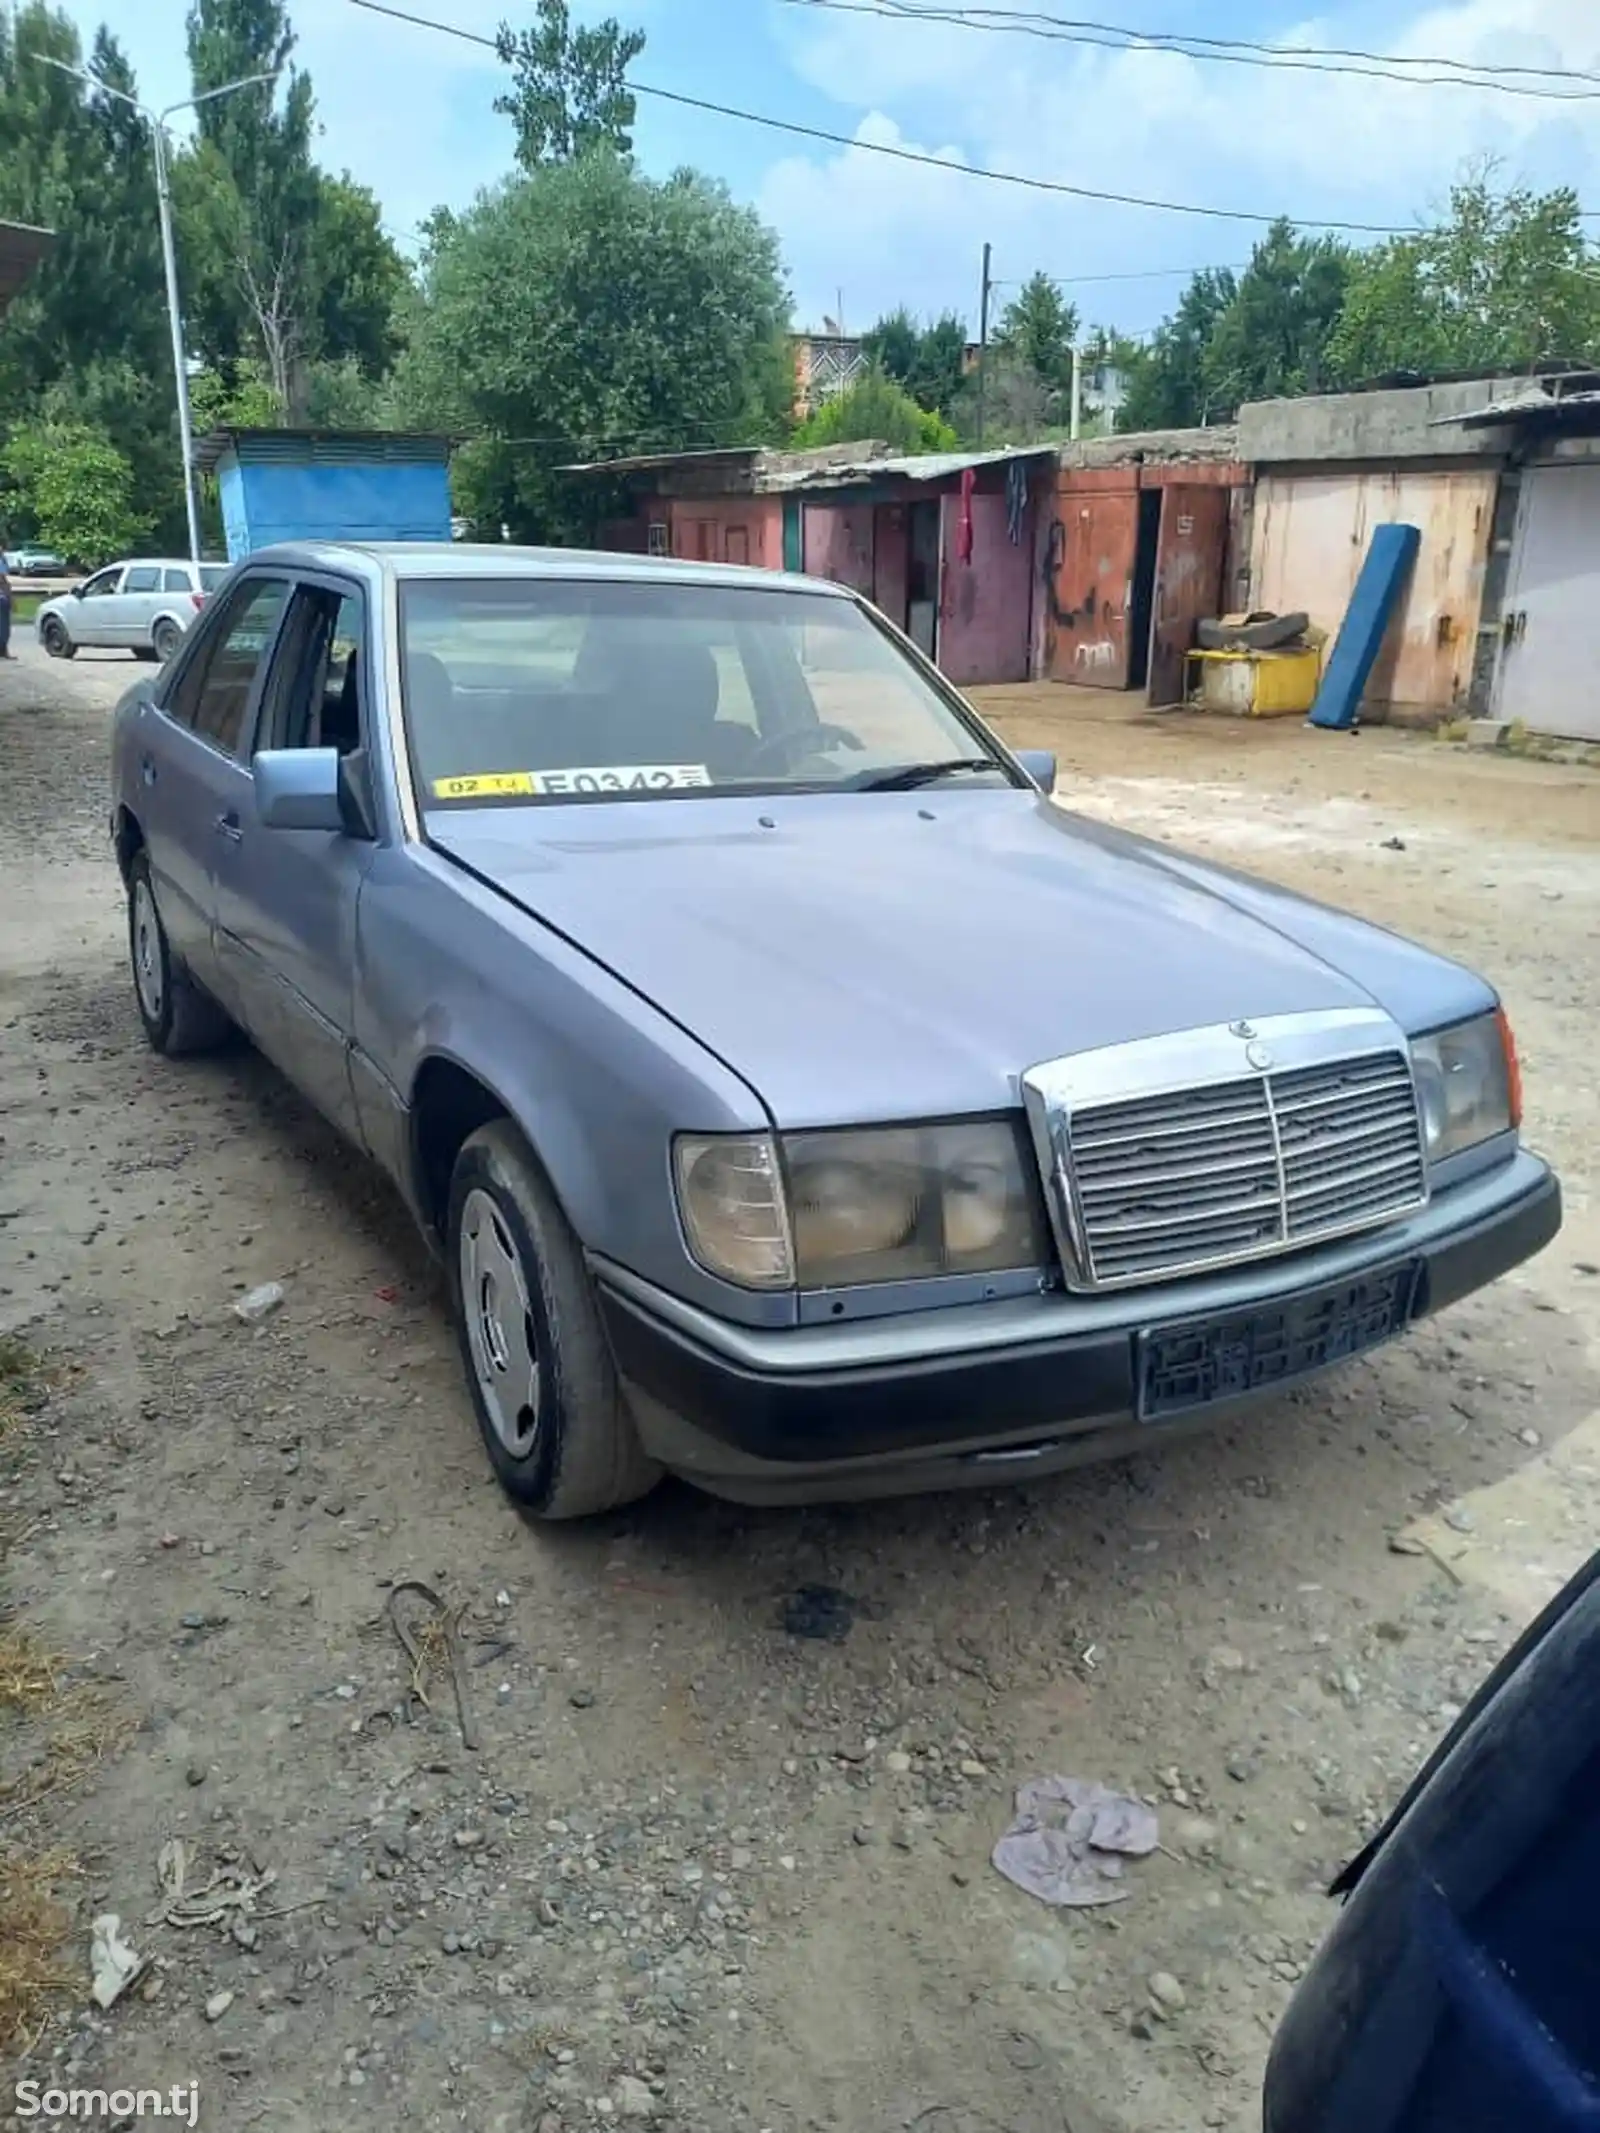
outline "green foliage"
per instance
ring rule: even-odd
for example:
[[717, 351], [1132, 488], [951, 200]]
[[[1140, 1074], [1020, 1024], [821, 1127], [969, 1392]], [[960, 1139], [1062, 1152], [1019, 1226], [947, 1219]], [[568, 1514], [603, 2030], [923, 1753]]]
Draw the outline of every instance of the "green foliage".
[[513, 70], [513, 90], [495, 100], [495, 110], [512, 118], [517, 133], [516, 158], [528, 172], [552, 162], [566, 162], [603, 147], [624, 158], [631, 153], [636, 104], [626, 85], [626, 69], [646, 46], [643, 32], [623, 32], [612, 18], [573, 31], [567, 0], [537, 0], [536, 26], [516, 34], [503, 24], [496, 39], [499, 58]]
[[1057, 397], [1030, 366], [1007, 351], [991, 351], [985, 364], [981, 395], [977, 375], [968, 379], [952, 411], [959, 440], [963, 445], [993, 447], [1042, 441], [1055, 421], [1066, 424], [1066, 409], [1057, 407]]
[[148, 521], [134, 508], [132, 467], [104, 432], [82, 425], [34, 423], [13, 430], [4, 455], [6, 470], [40, 540], [75, 562], [91, 568], [119, 556], [137, 543], [148, 529]]
[[1244, 401], [1323, 391], [1329, 379], [1328, 342], [1339, 318], [1354, 259], [1350, 249], [1335, 239], [1299, 237], [1288, 220], [1280, 218], [1257, 244], [1230, 303], [1218, 316], [1202, 367], [1208, 410], [1231, 416]]
[[1327, 359], [1338, 380], [1354, 384], [1397, 372], [1526, 370], [1544, 361], [1594, 361], [1600, 354], [1600, 268], [1584, 237], [1577, 195], [1567, 187], [1540, 195], [1518, 186], [1498, 195], [1482, 170], [1453, 187], [1447, 220], [1439, 227], [1382, 244], [1358, 256]]
[[174, 165], [186, 312], [194, 351], [228, 380], [243, 365], [260, 365], [276, 401], [275, 421], [307, 421], [316, 366], [352, 358], [370, 379], [383, 375], [397, 351], [395, 317], [409, 279], [403, 262], [381, 227], [378, 203], [366, 188], [320, 170], [313, 160], [314, 98], [310, 77], [291, 65], [295, 40], [282, 0], [194, 0], [188, 19], [189, 52], [196, 93], [274, 70], [280, 77], [199, 105], [195, 143]]
[[955, 429], [936, 412], [921, 407], [890, 377], [872, 368], [853, 386], [823, 403], [796, 429], [791, 443], [798, 450], [848, 442], [878, 440], [905, 454], [953, 450], [959, 442]]
[[458, 499], [467, 515], [549, 536], [567, 524], [565, 492], [554, 473], [566, 461], [603, 454], [758, 440], [792, 386], [773, 353], [788, 312], [773, 234], [714, 181], [686, 171], [659, 182], [641, 177], [620, 157], [601, 149], [572, 162], [547, 164], [480, 197], [468, 213], [435, 224], [395, 381], [395, 417], [404, 423], [481, 435], [486, 442], [456, 468]]
[[1228, 269], [1204, 269], [1192, 278], [1173, 315], [1157, 329], [1150, 344], [1131, 364], [1128, 390], [1119, 425], [1126, 430], [1192, 426], [1214, 419], [1206, 373], [1206, 358], [1219, 321], [1234, 301], [1238, 283]]
[[1003, 310], [993, 337], [993, 346], [1023, 370], [1031, 371], [1049, 394], [1062, 401], [1070, 393], [1072, 352], [1080, 328], [1077, 309], [1063, 297], [1060, 285], [1042, 271], [1033, 274]]
[[967, 333], [961, 318], [950, 312], [921, 327], [904, 307], [879, 320], [862, 338], [862, 349], [870, 365], [879, 369], [922, 407], [948, 415], [962, 391]]

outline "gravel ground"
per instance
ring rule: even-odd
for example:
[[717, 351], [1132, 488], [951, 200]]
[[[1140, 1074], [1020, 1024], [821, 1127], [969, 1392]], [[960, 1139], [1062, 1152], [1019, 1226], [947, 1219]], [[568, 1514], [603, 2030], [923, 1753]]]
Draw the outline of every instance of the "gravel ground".
[[[1122, 704], [1051, 689], [992, 692], [987, 707], [1008, 735], [1059, 749], [1064, 800], [1356, 908], [1476, 962], [1502, 984], [1524, 1045], [1532, 1136], [1564, 1169], [1569, 1226], [1543, 1259], [1396, 1346], [1231, 1428], [1112, 1467], [1008, 1492], [787, 1514], [737, 1510], [676, 1487], [587, 1530], [529, 1531], [492, 1487], [459, 1381], [438, 1280], [395, 1201], [250, 1051], [174, 1066], [144, 1049], [125, 971], [119, 888], [103, 842], [107, 712], [133, 668], [114, 654], [52, 668], [29, 646], [0, 676], [0, 1328], [50, 1353], [57, 1389], [0, 1447], [4, 1602], [69, 1661], [67, 1705], [27, 1723], [0, 1712], [0, 1782], [43, 1784], [72, 1697], [93, 1693], [125, 1731], [95, 1769], [0, 1822], [0, 1845], [76, 1852], [67, 1994], [15, 2073], [106, 2086], [198, 2081], [205, 2127], [385, 2126], [563, 2133], [631, 2120], [673, 2133], [1175, 2133], [1252, 2126], [1269, 2034], [1328, 1916], [1320, 1890], [1505, 1643], [1591, 1545], [1600, 1506], [1600, 1347], [1592, 1337], [1600, 1242], [1591, 1194], [1600, 778], [1406, 739], [1127, 716]], [[987, 1863], [1018, 1781], [1052, 1770], [1106, 1781], [1157, 1803], [1164, 1849], [1131, 1867], [1124, 1906], [1056, 1915], [1009, 1887]], [[479, 1750], [464, 1748], [447, 1674], [427, 1672], [422, 1703], [384, 1608], [407, 1577], [457, 1604]], [[241, 1898], [195, 1924], [155, 1922], [159, 1847], [177, 1836]], [[114, 1909], [153, 1967], [109, 2015], [88, 2009], [87, 1922]], [[855, 1605], [842, 1642], [789, 1635], [785, 1604], [806, 1583], [838, 1587]], [[285, 1308], [251, 1328], [228, 1308], [241, 1289], [282, 1281]]]

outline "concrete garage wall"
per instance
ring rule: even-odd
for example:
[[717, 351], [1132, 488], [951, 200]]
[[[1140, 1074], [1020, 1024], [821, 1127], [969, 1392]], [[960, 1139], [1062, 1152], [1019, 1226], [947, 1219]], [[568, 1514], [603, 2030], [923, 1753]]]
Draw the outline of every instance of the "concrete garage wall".
[[1237, 420], [1237, 459], [1264, 468], [1298, 462], [1415, 460], [1432, 458], [1499, 459], [1505, 454], [1504, 437], [1495, 429], [1469, 429], [1453, 418], [1483, 409], [1527, 384], [1526, 379], [1480, 379], [1461, 383], [1246, 403]]
[[803, 537], [804, 572], [846, 585], [870, 598], [874, 589], [874, 513], [872, 503], [825, 504], [807, 499], [804, 504]]
[[782, 504], [778, 497], [744, 496], [674, 499], [654, 507], [656, 513], [664, 511], [670, 519], [670, 551], [674, 558], [736, 563], [772, 569], [782, 568]]
[[1368, 710], [1423, 721], [1443, 718], [1466, 705], [1471, 683], [1498, 474], [1494, 466], [1449, 469], [1340, 469], [1311, 473], [1265, 473], [1257, 478], [1251, 535], [1251, 606], [1283, 612], [1303, 610], [1332, 637], [1337, 634], [1375, 526], [1391, 520], [1415, 524], [1422, 541], [1408, 592], [1390, 630], [1367, 691]]

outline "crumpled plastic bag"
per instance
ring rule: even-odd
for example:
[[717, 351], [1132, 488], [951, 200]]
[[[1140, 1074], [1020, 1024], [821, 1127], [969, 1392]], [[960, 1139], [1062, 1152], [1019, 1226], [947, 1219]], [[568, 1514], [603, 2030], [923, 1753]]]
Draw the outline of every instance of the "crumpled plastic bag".
[[91, 1996], [102, 2009], [110, 2009], [121, 1995], [145, 1970], [148, 1959], [139, 1955], [122, 1935], [121, 1920], [118, 1914], [102, 1914], [92, 1920], [90, 1958], [92, 1975]]
[[1156, 1813], [1138, 1800], [1091, 1781], [1062, 1776], [1048, 1776], [1024, 1782], [1015, 1793], [1015, 1818], [993, 1848], [992, 1863], [1009, 1880], [1043, 1902], [1058, 1907], [1093, 1907], [1126, 1900], [1130, 1891], [1122, 1885], [1123, 1858], [1146, 1856], [1157, 1848], [1159, 1833]]

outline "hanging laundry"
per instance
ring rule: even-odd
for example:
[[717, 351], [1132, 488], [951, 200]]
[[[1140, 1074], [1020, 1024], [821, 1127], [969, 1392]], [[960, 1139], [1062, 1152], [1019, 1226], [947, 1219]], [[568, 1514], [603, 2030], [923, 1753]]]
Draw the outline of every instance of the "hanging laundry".
[[957, 552], [959, 560], [964, 564], [970, 565], [973, 553], [974, 539], [972, 500], [976, 479], [975, 469], [969, 467], [963, 470], [960, 479], [961, 505], [957, 537]]

